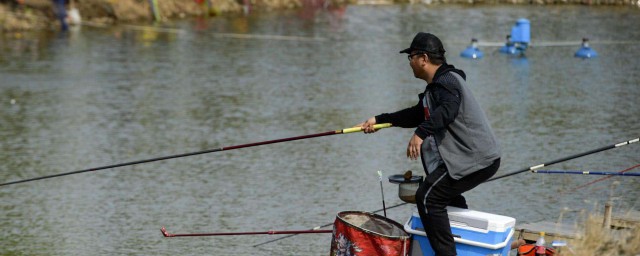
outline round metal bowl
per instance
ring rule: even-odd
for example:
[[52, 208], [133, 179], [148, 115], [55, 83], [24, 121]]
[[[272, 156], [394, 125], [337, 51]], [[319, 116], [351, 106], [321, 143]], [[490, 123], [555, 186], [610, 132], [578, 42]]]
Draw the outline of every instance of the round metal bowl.
[[412, 174], [408, 172], [403, 175], [403, 174], [392, 175], [388, 177], [390, 183], [397, 184], [399, 185], [398, 195], [401, 200], [408, 203], [416, 203], [415, 195], [418, 188], [420, 184], [423, 180], [423, 176], [416, 176], [410, 175]]

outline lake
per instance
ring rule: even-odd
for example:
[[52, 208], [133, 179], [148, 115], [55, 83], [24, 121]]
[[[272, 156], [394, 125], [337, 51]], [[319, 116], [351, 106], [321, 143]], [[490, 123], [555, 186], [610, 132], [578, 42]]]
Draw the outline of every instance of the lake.
[[[407, 4], [296, 10], [180, 20], [158, 24], [136, 24], [105, 27], [81, 26], [65, 34], [50, 32], [4, 33], [0, 40], [0, 183], [126, 162], [242, 144], [330, 131], [350, 127], [376, 114], [395, 111], [416, 104], [417, 94], [424, 90], [425, 82], [414, 78], [405, 55], [400, 53], [418, 31], [432, 32], [444, 41], [448, 62], [466, 71], [470, 88], [489, 117], [503, 150], [500, 175], [640, 136], [640, 74], [640, 9], [633, 7], [482, 5], [411, 5]], [[333, 222], [338, 211], [375, 211], [383, 208], [377, 170], [387, 176], [411, 170], [422, 175], [421, 163], [405, 158], [405, 150], [413, 129], [389, 128], [373, 134], [345, 134], [213, 153], [84, 173], [0, 187], [0, 255], [328, 255], [331, 238], [330, 234], [304, 234], [259, 246], [252, 246], [281, 236], [267, 235], [184, 238], [164, 238], [159, 231], [164, 225], [170, 233], [202, 233], [308, 229]], [[640, 209], [640, 178], [616, 177], [586, 185], [603, 176], [538, 174], [527, 172], [481, 185], [465, 194], [471, 209], [515, 217], [518, 223], [560, 220], [564, 223], [580, 223], [588, 213], [603, 211], [605, 202], [613, 200], [615, 213]], [[546, 170], [620, 171], [640, 164], [640, 142], [549, 166]], [[532, 44], [523, 58], [498, 54], [498, 47], [482, 47], [486, 57], [476, 61], [458, 57], [473, 37], [481, 42], [502, 42], [518, 18], [530, 19]], [[600, 57], [585, 60], [572, 57], [580, 46], [536, 47], [535, 43], [578, 41], [587, 36]], [[407, 205], [387, 210], [388, 217], [404, 224], [415, 205]], [[403, 203], [397, 198], [398, 187], [383, 180], [386, 207]]]

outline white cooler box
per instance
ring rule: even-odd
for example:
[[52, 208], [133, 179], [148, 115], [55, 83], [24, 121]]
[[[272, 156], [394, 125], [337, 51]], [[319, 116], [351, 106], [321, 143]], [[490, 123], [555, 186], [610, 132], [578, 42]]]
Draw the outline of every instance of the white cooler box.
[[[458, 237], [454, 237], [458, 256], [508, 256], [513, 235], [516, 220], [514, 218], [500, 215], [453, 207], [447, 207], [452, 233]], [[404, 229], [412, 236], [411, 256], [433, 256], [435, 254], [427, 238], [417, 210], [416, 210], [405, 224]]]

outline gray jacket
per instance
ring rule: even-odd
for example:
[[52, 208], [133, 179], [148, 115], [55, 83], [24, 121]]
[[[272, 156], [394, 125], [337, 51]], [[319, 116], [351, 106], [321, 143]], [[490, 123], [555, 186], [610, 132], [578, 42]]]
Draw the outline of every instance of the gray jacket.
[[[461, 98], [458, 113], [454, 120], [444, 129], [434, 132], [433, 136], [435, 137], [440, 155], [446, 166], [451, 177], [455, 179], [459, 179], [474, 172], [489, 166], [497, 159], [501, 157], [501, 149], [484, 112], [470, 91], [467, 87], [466, 82], [458, 73], [452, 72], [448, 72], [441, 76], [437, 82], [458, 89], [460, 92]], [[457, 83], [448, 83], [453, 77]]]
[[[432, 82], [426, 86], [425, 93], [419, 95], [420, 101], [415, 106], [392, 113], [387, 113], [376, 116], [376, 122], [381, 123], [391, 122], [394, 126], [409, 128], [409, 127], [417, 127], [414, 133], [426, 141], [422, 145], [422, 158], [425, 169], [427, 172], [427, 163], [433, 162], [434, 156], [427, 153], [429, 145], [427, 136], [434, 136], [441, 161], [445, 164], [452, 178], [459, 179], [474, 172], [489, 166], [502, 155], [500, 147], [484, 112], [467, 87], [463, 72], [450, 65], [444, 64], [437, 71]], [[424, 102], [428, 102], [428, 106], [425, 106]]]

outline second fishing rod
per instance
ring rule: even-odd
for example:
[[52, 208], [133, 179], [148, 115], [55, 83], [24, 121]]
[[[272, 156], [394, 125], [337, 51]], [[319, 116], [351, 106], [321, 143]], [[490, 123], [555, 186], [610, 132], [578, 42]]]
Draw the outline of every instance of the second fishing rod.
[[[617, 148], [628, 145], [633, 143], [640, 142], [640, 138], [636, 138], [618, 143], [608, 145], [593, 149], [580, 153], [563, 157], [558, 159], [553, 160], [521, 169], [521, 170], [512, 171], [502, 175], [496, 176], [484, 182], [485, 183], [509, 177], [518, 174], [530, 171], [534, 173], [539, 169], [543, 167], [558, 163], [563, 162], [582, 157], [604, 151]], [[298, 235], [294, 233], [289, 235], [267, 241], [252, 246], [256, 247], [271, 243], [291, 237]], [[373, 213], [377, 213], [408, 204], [410, 204], [406, 202], [396, 204], [389, 207], [383, 206], [383, 208], [372, 212]], [[308, 230], [318, 230], [329, 226], [334, 223], [328, 223], [323, 225], [315, 227]], [[624, 173], [629, 170], [639, 166], [635, 166], [627, 169], [616, 173], [619, 174]], [[599, 181], [604, 179], [600, 179]]]

